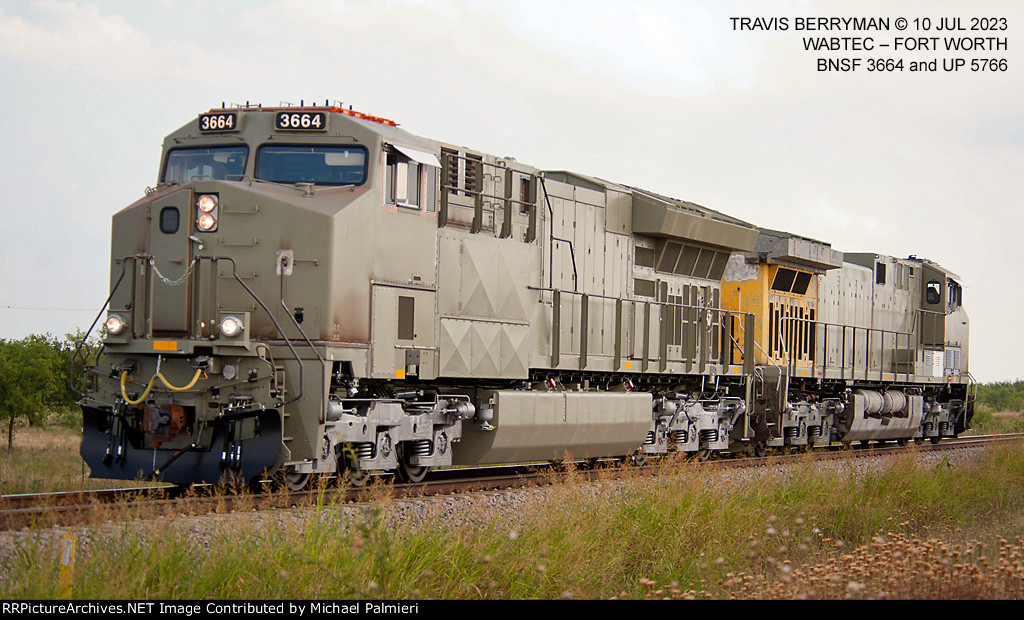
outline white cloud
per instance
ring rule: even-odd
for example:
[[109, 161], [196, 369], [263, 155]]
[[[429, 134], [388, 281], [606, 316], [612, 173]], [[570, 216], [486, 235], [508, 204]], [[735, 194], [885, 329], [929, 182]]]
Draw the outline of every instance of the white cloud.
[[0, 10], [0, 54], [21, 59], [37, 59], [94, 75], [123, 75], [123, 70], [133, 73], [146, 64], [153, 55], [147, 35], [133, 26], [122, 16], [102, 14], [97, 6], [90, 4], [83, 5], [55, 0], [40, 0], [31, 4], [31, 10], [40, 18], [34, 23]]
[[212, 45], [200, 45], [160, 33], [155, 39], [121, 15], [101, 11], [97, 5], [57, 0], [37, 0], [29, 5], [30, 20], [0, 9], [0, 56], [25, 61], [42, 62], [77, 76], [100, 80], [107, 85], [124, 85], [134, 81], [146, 83], [162, 79], [181, 79], [209, 75], [211, 67], [231, 67]]

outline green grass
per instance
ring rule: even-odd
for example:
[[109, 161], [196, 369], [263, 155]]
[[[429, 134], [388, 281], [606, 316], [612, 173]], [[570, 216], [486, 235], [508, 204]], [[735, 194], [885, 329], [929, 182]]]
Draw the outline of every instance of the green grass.
[[[516, 510], [496, 508], [485, 500], [432, 502], [425, 517], [380, 489], [367, 510], [337, 507], [330, 489], [305, 509], [174, 521], [152, 519], [95, 530], [79, 543], [74, 595], [81, 598], [544, 598], [676, 598], [884, 596], [891, 591], [908, 598], [940, 598], [946, 592], [934, 584], [981, 574], [973, 591], [967, 578], [956, 596], [1024, 596], [1013, 588], [1024, 583], [1024, 569], [1014, 569], [1024, 546], [1024, 446], [1015, 445], [991, 449], [977, 464], [955, 465], [950, 461], [919, 468], [913, 449], [877, 470], [858, 475], [859, 464], [843, 464], [825, 473], [812, 461], [800, 462], [786, 477], [769, 472], [734, 483], [715, 483], [716, 476], [703, 467], [666, 465], [660, 478], [629, 476], [618, 482], [603, 480], [600, 485], [571, 483], [532, 493]], [[27, 536], [10, 546], [0, 545], [0, 598], [56, 598], [59, 540]], [[969, 564], [961, 558], [947, 565], [962, 567], [943, 581], [919, 580], [932, 589], [894, 590], [889, 581], [870, 582], [872, 573], [894, 582], [887, 572], [894, 554], [913, 555], [915, 549], [939, 558], [944, 545], [981, 543]], [[95, 522], [121, 522], [127, 517], [98, 511]], [[830, 574], [840, 580], [828, 587], [819, 581]], [[919, 570], [939, 570], [921, 560]]]
[[971, 423], [972, 428], [969, 434], [981, 435], [986, 434], [995, 434], [1018, 433], [1024, 432], [1024, 412], [999, 410], [984, 404], [978, 404], [975, 409], [975, 414]]

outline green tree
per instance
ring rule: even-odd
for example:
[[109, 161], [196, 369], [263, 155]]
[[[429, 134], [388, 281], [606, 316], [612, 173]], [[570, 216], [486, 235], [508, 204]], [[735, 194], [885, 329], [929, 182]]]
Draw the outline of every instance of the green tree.
[[[74, 390], [65, 384], [64, 397], [60, 400], [60, 404], [67, 406], [74, 406], [78, 399], [78, 395], [86, 391], [86, 373], [88, 367], [98, 365], [102, 358], [102, 333], [86, 341], [84, 331], [78, 330], [76, 332], [67, 334], [63, 341], [52, 340], [51, 345], [55, 350], [60, 358], [65, 383], [71, 375], [74, 379]], [[74, 368], [73, 375], [68, 374], [74, 357]]]
[[1024, 380], [1019, 380], [1012, 382], [998, 382], [980, 385], [978, 391], [978, 402], [997, 411], [1024, 411]]
[[62, 366], [61, 343], [49, 336], [33, 335], [20, 340], [0, 340], [0, 421], [8, 421], [8, 450], [12, 450], [15, 421], [22, 416], [31, 423], [39, 422], [42, 415], [55, 405], [63, 404], [69, 400], [69, 392], [66, 382], [66, 366]]

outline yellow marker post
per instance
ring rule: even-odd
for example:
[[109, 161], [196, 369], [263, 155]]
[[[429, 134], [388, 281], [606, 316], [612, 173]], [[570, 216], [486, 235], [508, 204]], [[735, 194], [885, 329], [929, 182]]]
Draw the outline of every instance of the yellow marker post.
[[75, 551], [75, 537], [66, 535], [63, 539], [63, 546], [59, 582], [60, 598], [65, 600], [70, 599], [72, 594]]

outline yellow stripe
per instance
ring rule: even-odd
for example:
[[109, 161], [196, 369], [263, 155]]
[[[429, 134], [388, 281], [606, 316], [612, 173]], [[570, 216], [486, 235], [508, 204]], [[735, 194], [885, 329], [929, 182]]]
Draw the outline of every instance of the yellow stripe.
[[395, 378], [398, 379], [404, 379], [405, 377], [405, 370], [403, 369], [396, 369], [395, 372]]
[[178, 346], [176, 341], [171, 341], [153, 340], [153, 351], [178, 351]]

